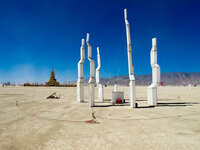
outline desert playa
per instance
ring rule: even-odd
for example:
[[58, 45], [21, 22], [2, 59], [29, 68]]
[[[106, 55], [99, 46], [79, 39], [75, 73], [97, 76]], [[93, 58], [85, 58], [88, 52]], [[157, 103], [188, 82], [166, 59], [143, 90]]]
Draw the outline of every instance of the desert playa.
[[[158, 106], [154, 107], [148, 107], [147, 100], [147, 87], [136, 87], [136, 98], [139, 108], [134, 109], [130, 107], [128, 98], [129, 87], [119, 87], [119, 90], [125, 92], [126, 103], [122, 105], [118, 105], [112, 106], [110, 101], [113, 89], [113, 87], [104, 87], [105, 97], [104, 103], [98, 101], [96, 95], [95, 106], [93, 109], [97, 123], [89, 122], [92, 119], [91, 110], [87, 103], [88, 99], [88, 90], [86, 86], [85, 91], [85, 103], [78, 103], [76, 99], [76, 87], [0, 87], [0, 149], [3, 150], [93, 150], [91, 149], [100, 150], [107, 149], [112, 150], [132, 149], [139, 150], [149, 149], [156, 150], [198, 150], [200, 146], [200, 87], [159, 87], [158, 91]], [[61, 98], [54, 100], [45, 98], [55, 91]], [[97, 95], [97, 88], [95, 88], [95, 94]]]

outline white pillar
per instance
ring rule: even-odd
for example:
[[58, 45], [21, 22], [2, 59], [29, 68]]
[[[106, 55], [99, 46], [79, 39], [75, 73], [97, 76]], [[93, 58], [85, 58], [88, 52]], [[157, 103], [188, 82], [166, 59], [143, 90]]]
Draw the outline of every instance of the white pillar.
[[129, 82], [130, 94], [130, 105], [132, 108], [136, 107], [135, 104], [136, 99], [135, 98], [135, 84], [134, 69], [132, 61], [132, 51], [131, 44], [130, 29], [129, 23], [127, 19], [127, 11], [128, 10], [124, 9], [124, 16], [126, 27], [127, 44], [128, 58], [128, 62], [129, 74], [130, 84]]
[[148, 103], [149, 105], [156, 106], [157, 104], [157, 86], [156, 85], [152, 83], [149, 87], [148, 85], [147, 92], [148, 96], [147, 94]]
[[99, 47], [97, 47], [97, 61], [98, 65], [96, 69], [96, 82], [98, 90], [98, 98], [102, 103], [104, 99], [103, 91], [103, 87], [101, 83], [100, 82], [100, 73], [99, 73], [101, 66], [101, 61], [100, 56]]
[[130, 89], [129, 93], [130, 91], [130, 98], [131, 102], [130, 100], [130, 105], [132, 108], [136, 107], [135, 104], [135, 98], [136, 100], [135, 95], [135, 80], [130, 80], [129, 85]]
[[95, 105], [94, 102], [94, 91], [95, 93], [94, 88], [94, 84], [93, 83], [89, 83], [89, 101], [88, 102], [90, 107], [93, 107]]
[[95, 66], [94, 62], [92, 58], [92, 48], [89, 42], [89, 33], [87, 33], [87, 38], [86, 42], [88, 47], [88, 59], [90, 62], [90, 77], [88, 82], [89, 84], [89, 106], [92, 107], [94, 106], [94, 90], [95, 78], [94, 74], [95, 70]]
[[151, 61], [152, 73], [152, 83], [147, 89], [147, 94], [148, 104], [151, 105], [156, 106], [157, 104], [157, 89], [160, 84], [160, 68], [158, 64], [157, 63], [157, 45], [156, 38], [153, 38], [152, 41], [152, 48], [150, 54]]
[[114, 92], [117, 92], [118, 90], [118, 85], [116, 84], [114, 84]]
[[103, 86], [104, 85], [100, 84], [98, 86], [98, 96], [100, 101], [103, 102], [104, 100], [104, 91]]
[[82, 39], [80, 51], [80, 57], [81, 57], [79, 62], [78, 63], [78, 74], [77, 89], [77, 101], [80, 102], [84, 102], [84, 82], [83, 69], [83, 65], [85, 58], [85, 51], [84, 47], [85, 45], [85, 41], [86, 40]]
[[100, 56], [99, 47], [97, 47], [97, 63], [98, 65], [96, 69], [96, 84], [99, 84], [100, 82], [100, 77], [99, 73], [101, 66], [101, 61]]

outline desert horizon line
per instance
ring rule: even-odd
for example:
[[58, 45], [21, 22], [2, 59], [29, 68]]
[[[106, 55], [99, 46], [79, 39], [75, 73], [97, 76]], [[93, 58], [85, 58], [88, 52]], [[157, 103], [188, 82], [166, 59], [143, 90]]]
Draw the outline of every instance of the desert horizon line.
[[[50, 76], [49, 75], [51, 74], [47, 74], [45, 78], [41, 79], [41, 81], [37, 80], [39, 77], [37, 78], [31, 79], [31, 76], [30, 79], [26, 79], [26, 81], [20, 81], [21, 78], [12, 79], [8, 79], [2, 80], [0, 78], [0, 82], [1, 84], [9, 82], [13, 84], [18, 84], [31, 83], [35, 83], [40, 84], [48, 82], [48, 80]], [[73, 77], [75, 79], [69, 79], [67, 76], [65, 80], [64, 81], [62, 76], [62, 78], [59, 78], [59, 75], [58, 77], [55, 71], [55, 74], [57, 81], [61, 83], [61, 84], [74, 83], [76, 82], [77, 75]], [[182, 72], [161, 72], [161, 75], [172, 74], [179, 74], [177, 73], [186, 74], [200, 74], [200, 70], [199, 72], [184, 72], [180, 71]], [[119, 77], [125, 77], [127, 76], [128, 78], [128, 73], [126, 74], [114, 75], [106, 76], [102, 76], [101, 79], [111, 79]], [[145, 76], [151, 76], [151, 73], [147, 73], [143, 74], [135, 74], [136, 77]], [[83, 78], [86, 80], [90, 79], [89, 78], [89, 76], [87, 75]], [[28, 78], [27, 76], [26, 78]]]

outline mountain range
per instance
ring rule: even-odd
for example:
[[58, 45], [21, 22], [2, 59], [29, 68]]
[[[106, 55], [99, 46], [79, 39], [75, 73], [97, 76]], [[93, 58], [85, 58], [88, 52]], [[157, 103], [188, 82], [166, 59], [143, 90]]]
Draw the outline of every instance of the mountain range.
[[[200, 85], [200, 72], [189, 72], [191, 73], [185, 72], [171, 72], [167, 73], [161, 73], [161, 81], [163, 84], [164, 85]], [[129, 76], [127, 75], [123, 75], [119, 76], [115, 76], [110, 78], [101, 78], [101, 83], [105, 85], [113, 85], [116, 83], [120, 85], [129, 85]], [[151, 74], [148, 74], [144, 75], [135, 75], [136, 81], [136, 85], [150, 85], [152, 81], [152, 76]]]

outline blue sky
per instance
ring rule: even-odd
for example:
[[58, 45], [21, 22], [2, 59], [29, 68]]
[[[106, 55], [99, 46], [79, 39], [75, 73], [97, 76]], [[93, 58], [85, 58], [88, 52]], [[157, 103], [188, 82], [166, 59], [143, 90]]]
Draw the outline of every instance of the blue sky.
[[[80, 57], [80, 50], [81, 38], [85, 38], [88, 31], [91, 36], [91, 42], [93, 49], [93, 57], [96, 63], [96, 47], [99, 46], [101, 55], [102, 67], [100, 72], [102, 77], [109, 77], [117, 75], [124, 75], [128, 74], [126, 40], [125, 27], [123, 15], [123, 9], [127, 7], [128, 13], [128, 19], [130, 23], [133, 53], [133, 61], [135, 68], [135, 74], [147, 74], [151, 73], [150, 59], [151, 37], [157, 37], [158, 49], [158, 62], [161, 68], [161, 72], [200, 72], [200, 36], [200, 2], [196, 0], [115, 0], [97, 0], [34, 0], [30, 1], [24, 0], [8, 0], [0, 2], [0, 49], [1, 53], [0, 66], [0, 81], [25, 82], [44, 82], [48, 80], [51, 69], [54, 68], [58, 81], [63, 82], [77, 79], [77, 63]], [[84, 65], [84, 72], [86, 78], [89, 74], [89, 64], [87, 58]]]

